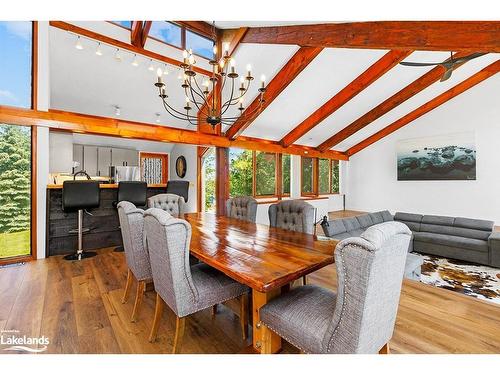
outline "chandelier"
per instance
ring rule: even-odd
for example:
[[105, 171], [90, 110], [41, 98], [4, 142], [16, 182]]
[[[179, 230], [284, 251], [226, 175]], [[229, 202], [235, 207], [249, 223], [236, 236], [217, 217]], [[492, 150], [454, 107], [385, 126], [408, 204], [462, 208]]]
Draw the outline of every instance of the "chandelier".
[[[185, 104], [183, 109], [177, 109], [169, 104], [166, 84], [163, 81], [161, 68], [157, 72], [158, 78], [155, 84], [159, 92], [159, 96], [166, 111], [175, 118], [187, 121], [193, 125], [198, 125], [198, 116], [214, 127], [218, 124], [230, 126], [239, 119], [251, 117], [261, 110], [264, 100], [263, 95], [266, 90], [264, 76], [261, 77], [261, 84], [258, 90], [258, 105], [249, 112], [245, 111], [244, 100], [254, 78], [251, 71], [251, 66], [247, 64], [246, 75], [239, 75], [235, 70], [236, 63], [229, 53], [229, 43], [224, 43], [222, 56], [218, 61], [214, 58], [208, 62], [212, 68], [211, 77], [204, 77], [196, 73], [193, 68], [197, 63], [192, 51], [183, 50], [183, 62], [179, 65], [183, 72], [181, 88], [185, 97]], [[236, 105], [240, 115], [226, 114], [230, 108], [235, 108]], [[230, 86], [230, 94], [223, 98], [226, 85]], [[217, 47], [214, 42], [213, 53], [217, 57]], [[214, 41], [215, 39], [215, 25], [214, 27]], [[217, 99], [216, 90], [219, 90]], [[238, 76], [240, 81], [238, 86]]]

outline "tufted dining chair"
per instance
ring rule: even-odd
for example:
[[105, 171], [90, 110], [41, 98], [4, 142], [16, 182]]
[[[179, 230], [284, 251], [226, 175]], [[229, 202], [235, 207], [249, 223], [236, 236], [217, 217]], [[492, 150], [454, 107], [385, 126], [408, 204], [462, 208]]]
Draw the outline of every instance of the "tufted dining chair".
[[202, 263], [190, 266], [189, 261], [189, 247], [191, 239], [191, 226], [187, 221], [173, 217], [165, 211], [155, 208], [150, 208], [144, 213], [145, 231], [148, 242], [148, 247], [154, 285], [157, 295], [154, 321], [149, 338], [150, 342], [155, 341], [160, 323], [164, 302], [177, 315], [173, 353], [180, 353], [185, 324], [185, 317], [223, 302], [238, 298], [240, 303], [240, 321], [243, 338], [246, 339], [248, 326], [247, 317], [247, 295], [250, 288], [233, 280], [217, 270]]
[[134, 277], [137, 281], [137, 288], [135, 301], [131, 319], [134, 323], [136, 321], [147, 281], [152, 279], [151, 269], [144, 236], [144, 227], [143, 210], [136, 207], [133, 203], [126, 201], [120, 201], [117, 206], [123, 243], [128, 271], [126, 284], [124, 294], [122, 298], [122, 303], [126, 303]]
[[268, 212], [270, 224], [271, 227], [276, 227], [292, 231], [313, 234], [314, 232], [314, 214], [315, 210], [313, 206], [302, 200], [284, 200], [278, 203], [270, 205]]
[[257, 202], [253, 197], [245, 196], [235, 197], [227, 200], [226, 205], [226, 215], [229, 217], [247, 221], [255, 223], [256, 220]]
[[171, 215], [175, 217], [181, 217], [185, 212], [185, 202], [183, 197], [175, 194], [165, 193], [163, 194], [158, 194], [149, 198], [148, 199], [148, 208], [158, 208], [163, 210], [167, 212]]
[[388, 343], [392, 336], [398, 308], [406, 257], [412, 231], [405, 224], [398, 222], [386, 222], [370, 227], [358, 237], [351, 237], [339, 242], [335, 250], [335, 259], [338, 287], [337, 293], [315, 285], [300, 286], [272, 300], [259, 310], [263, 340], [263, 352], [269, 352], [268, 342], [270, 337], [270, 330], [276, 333], [304, 352], [313, 353], [389, 353]]

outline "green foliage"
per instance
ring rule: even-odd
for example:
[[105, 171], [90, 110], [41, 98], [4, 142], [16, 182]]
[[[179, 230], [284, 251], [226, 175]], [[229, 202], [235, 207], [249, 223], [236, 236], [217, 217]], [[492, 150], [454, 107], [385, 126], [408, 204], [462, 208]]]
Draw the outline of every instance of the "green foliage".
[[[29, 231], [30, 227], [30, 216], [31, 208], [30, 204], [31, 172], [31, 129], [26, 127], [7, 125], [0, 125], [0, 234]], [[24, 249], [16, 249], [22, 252], [26, 250], [24, 245], [20, 245]], [[0, 252], [4, 253], [6, 249], [1, 248]], [[13, 244], [9, 242], [10, 246]]]
[[205, 155], [203, 160], [204, 172], [205, 201], [205, 212], [213, 212], [215, 209], [215, 154], [213, 149], [210, 149]]
[[287, 154], [283, 154], [282, 157], [282, 173], [283, 183], [282, 181], [283, 189], [283, 193], [286, 194], [290, 194], [291, 176], [290, 172], [291, 168], [291, 155]]
[[22, 232], [10, 233], [0, 233], [0, 259], [5, 258], [24, 255], [29, 255], [31, 251], [30, 243], [30, 230], [20, 231]]
[[338, 193], [339, 191], [339, 162], [337, 161], [333, 161], [332, 170], [332, 192], [334, 193]]
[[329, 177], [330, 160], [328, 159], [319, 159], [319, 163], [318, 184], [319, 193], [322, 194], [330, 194]]
[[256, 196], [270, 195], [274, 195], [276, 186], [276, 154], [272, 153], [256, 152]]
[[252, 194], [253, 173], [252, 166], [252, 151], [236, 149], [230, 149], [229, 153], [230, 165], [230, 197], [243, 196], [251, 196]]
[[311, 193], [313, 190], [312, 182], [313, 178], [313, 159], [309, 157], [303, 157], [302, 160], [302, 183], [301, 181], [302, 188], [302, 192], [305, 193]]

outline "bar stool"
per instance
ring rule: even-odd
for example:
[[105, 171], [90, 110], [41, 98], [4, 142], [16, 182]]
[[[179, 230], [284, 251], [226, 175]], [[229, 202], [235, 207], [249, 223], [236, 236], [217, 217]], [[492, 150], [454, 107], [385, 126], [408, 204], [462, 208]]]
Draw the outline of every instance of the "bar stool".
[[[120, 181], [118, 184], [117, 201], [113, 202], [113, 207], [117, 207], [118, 203], [122, 201], [127, 201], [133, 204], [138, 207], [142, 207], [146, 206], [147, 202], [147, 183], [140, 181]], [[114, 251], [117, 252], [123, 252], [124, 250], [123, 246], [117, 246]]]
[[95, 252], [83, 252], [83, 233], [87, 233], [91, 230], [88, 228], [83, 228], [83, 212], [88, 209], [100, 207], [100, 193], [99, 182], [89, 180], [88, 181], [72, 180], [63, 182], [62, 197], [62, 207], [64, 212], [78, 212], [78, 228], [69, 231], [69, 233], [78, 234], [78, 247], [76, 253], [65, 256], [64, 259], [69, 260], [79, 260], [97, 255]]

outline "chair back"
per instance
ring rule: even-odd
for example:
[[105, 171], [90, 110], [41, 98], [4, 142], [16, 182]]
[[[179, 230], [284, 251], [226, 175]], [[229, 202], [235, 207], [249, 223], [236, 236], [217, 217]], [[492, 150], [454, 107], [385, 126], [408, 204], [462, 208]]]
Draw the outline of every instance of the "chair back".
[[181, 217], [185, 212], [185, 202], [183, 197], [175, 194], [159, 194], [148, 198], [148, 208], [156, 208], [161, 209], [167, 212], [171, 215], [175, 217]]
[[142, 181], [120, 181], [118, 184], [117, 202], [127, 201], [137, 206], [146, 206], [147, 200], [147, 183]]
[[148, 248], [155, 290], [174, 312], [181, 317], [186, 315], [190, 306], [198, 300], [198, 292], [192, 279], [189, 261], [189, 251], [191, 236], [191, 226], [187, 221], [173, 217], [165, 211], [157, 208], [150, 208], [144, 213], [145, 228], [148, 244]]
[[99, 182], [94, 180], [68, 180], [63, 182], [62, 195], [62, 205], [63, 211], [67, 212], [76, 211], [82, 209], [88, 209], [100, 207], [100, 191]]
[[257, 202], [253, 197], [245, 196], [235, 197], [227, 200], [226, 205], [226, 216], [255, 223], [256, 220]]
[[151, 279], [151, 271], [144, 233], [144, 225], [143, 210], [136, 207], [134, 204], [127, 201], [121, 201], [117, 205], [125, 255], [128, 267], [133, 273], [137, 280], [144, 280]]
[[284, 229], [292, 231], [313, 234], [314, 232], [314, 214], [315, 210], [313, 206], [302, 200], [285, 200], [278, 203], [270, 205], [268, 213], [269, 215], [270, 226]]
[[407, 252], [411, 236], [411, 232], [406, 225], [398, 222], [384, 222], [370, 227], [358, 237], [349, 238], [339, 242], [335, 250], [335, 256], [338, 284], [338, 291], [334, 315], [322, 343], [324, 352], [333, 353], [377, 353], [383, 345], [389, 341], [393, 333], [398, 308]]
[[166, 193], [171, 194], [175, 194], [183, 197], [185, 202], [188, 202], [189, 190], [189, 181], [179, 180], [169, 180], [167, 183], [166, 189]]

